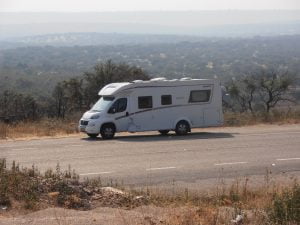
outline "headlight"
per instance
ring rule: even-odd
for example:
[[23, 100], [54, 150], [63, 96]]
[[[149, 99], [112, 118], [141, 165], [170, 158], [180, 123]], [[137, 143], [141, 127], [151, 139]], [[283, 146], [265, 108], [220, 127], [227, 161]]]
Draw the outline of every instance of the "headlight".
[[92, 118], [90, 119], [97, 119], [101, 116], [99, 115], [94, 115], [90, 117]]

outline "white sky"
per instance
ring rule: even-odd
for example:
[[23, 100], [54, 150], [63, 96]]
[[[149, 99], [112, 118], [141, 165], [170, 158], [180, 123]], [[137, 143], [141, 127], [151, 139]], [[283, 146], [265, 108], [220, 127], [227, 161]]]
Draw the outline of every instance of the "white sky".
[[0, 0], [0, 11], [28, 11], [32, 12], [37, 11], [61, 11], [65, 12], [72, 11], [140, 11], [163, 10], [169, 11], [177, 10], [175, 11], [190, 10], [213, 10], [236, 9], [240, 9], [244, 10], [251, 9], [300, 9], [300, 0]]

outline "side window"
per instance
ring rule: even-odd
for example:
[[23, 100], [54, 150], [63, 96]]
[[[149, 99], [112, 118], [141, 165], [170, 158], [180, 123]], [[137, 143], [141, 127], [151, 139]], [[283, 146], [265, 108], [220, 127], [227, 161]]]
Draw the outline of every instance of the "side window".
[[122, 112], [126, 110], [127, 106], [127, 98], [122, 98], [117, 101], [119, 101], [118, 105], [117, 112]]
[[171, 105], [172, 103], [172, 96], [170, 95], [162, 95], [161, 98], [161, 105]]
[[109, 113], [111, 114], [125, 111], [127, 107], [127, 98], [121, 98], [117, 100], [116, 100], [110, 108], [108, 112]]
[[195, 90], [190, 92], [189, 103], [204, 102], [208, 102], [210, 98], [211, 92], [211, 90]]
[[142, 97], [138, 97], [138, 107], [139, 109], [143, 109], [152, 108], [152, 96], [140, 96]]

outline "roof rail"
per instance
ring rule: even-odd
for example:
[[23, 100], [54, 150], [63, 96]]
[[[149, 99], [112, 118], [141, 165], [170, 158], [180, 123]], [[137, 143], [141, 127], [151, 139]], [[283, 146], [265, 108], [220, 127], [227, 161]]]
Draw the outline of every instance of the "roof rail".
[[142, 83], [144, 81], [142, 80], [136, 80], [132, 81], [132, 83]]
[[179, 80], [183, 81], [188, 80], [192, 80], [192, 78], [190, 77], [184, 77]]
[[164, 81], [167, 79], [164, 77], [160, 77], [156, 78], [150, 79], [150, 81]]

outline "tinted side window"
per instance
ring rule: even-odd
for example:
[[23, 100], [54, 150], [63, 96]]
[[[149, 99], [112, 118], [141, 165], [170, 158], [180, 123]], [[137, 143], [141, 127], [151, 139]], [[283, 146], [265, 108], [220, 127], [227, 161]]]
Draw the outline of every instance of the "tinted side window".
[[208, 102], [210, 98], [211, 90], [195, 90], [190, 92], [189, 102], [191, 103], [200, 102]]
[[127, 98], [122, 98], [118, 100], [119, 102], [118, 103], [117, 112], [122, 112], [126, 110], [127, 106]]
[[152, 96], [140, 96], [142, 97], [138, 97], [138, 108], [141, 109], [152, 108]]
[[116, 100], [112, 106], [110, 108], [108, 112], [109, 113], [116, 113], [125, 111], [127, 107], [127, 98], [121, 98], [117, 100]]
[[170, 95], [162, 95], [161, 98], [161, 105], [171, 105], [172, 103], [172, 96]]

